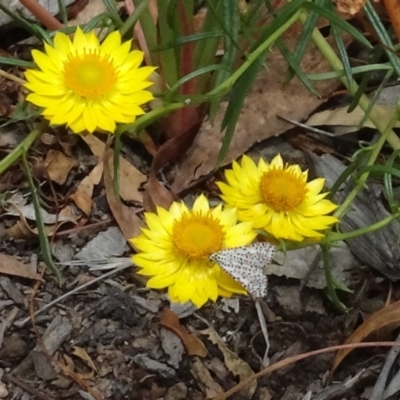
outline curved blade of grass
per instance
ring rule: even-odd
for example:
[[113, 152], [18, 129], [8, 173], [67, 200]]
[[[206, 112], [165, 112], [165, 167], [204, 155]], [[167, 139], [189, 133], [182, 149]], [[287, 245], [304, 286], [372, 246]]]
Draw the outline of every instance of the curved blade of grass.
[[257, 40], [258, 45], [254, 44], [250, 53], [248, 54], [246, 59], [240, 67], [232, 73], [232, 75], [222, 83], [206, 94], [209, 96], [213, 96], [222, 92], [229, 90], [247, 69], [273, 45], [279, 37], [297, 21], [301, 14], [301, 8], [304, 3], [304, 0], [295, 0], [280, 10], [281, 11], [278, 17], [264, 29], [260, 36], [265, 39], [263, 41]]
[[[385, 195], [389, 205], [392, 212], [396, 212], [399, 208], [399, 203], [395, 200], [393, 188], [393, 182], [392, 175], [390, 174], [384, 174], [384, 181]], [[399, 150], [395, 150], [388, 159], [385, 164], [386, 166], [395, 168], [393, 166], [396, 160], [399, 156], [400, 152]]]
[[[195, 55], [194, 57], [195, 63], [198, 67], [202, 67], [214, 62], [217, 49], [220, 42], [220, 37], [214, 37], [216, 38], [211, 38], [207, 41], [201, 41], [196, 44]], [[221, 38], [223, 34], [221, 27], [220, 20], [216, 16], [220, 15], [222, 11], [222, 2], [218, 1], [217, 4], [214, 4], [213, 0], [206, 0], [207, 8], [211, 10], [211, 7], [213, 7], [214, 12], [207, 12], [204, 19], [201, 32], [202, 34], [206, 33], [221, 32]]]
[[345, 170], [341, 173], [332, 186], [326, 199], [332, 199], [342, 184], [346, 183], [347, 179], [352, 175], [353, 175], [355, 171], [359, 169], [361, 165], [365, 165], [369, 157], [369, 153], [365, 151], [359, 154], [361, 155], [352, 160]]
[[173, 94], [184, 84], [192, 79], [193, 79], [204, 74], [215, 71], [219, 71], [222, 67], [222, 66], [218, 64], [213, 64], [215, 65], [210, 65], [206, 67], [196, 70], [180, 79], [169, 89], [167, 94], [166, 97], [165, 97], [167, 101], [170, 101]]
[[395, 177], [400, 178], [400, 169], [385, 165], [371, 165], [373, 166], [368, 166], [364, 167], [359, 171], [358, 176], [359, 177], [365, 173], [377, 174], [378, 176], [387, 174]]
[[39, 26], [35, 23], [31, 23], [29, 22], [19, 15], [10, 11], [9, 8], [0, 3], [0, 10], [2, 11], [15, 21], [22, 25], [24, 28], [34, 36], [43, 39], [40, 34], [37, 28]]
[[67, 11], [66, 9], [65, 2], [62, 0], [57, 0], [59, 10], [59, 14], [61, 18], [62, 23], [65, 25], [69, 24], [68, 23]]
[[363, 118], [361, 120], [358, 125], [358, 128], [361, 128], [364, 124], [367, 119], [369, 119], [370, 113], [383, 90], [386, 86], [387, 83], [391, 77], [393, 72], [393, 70], [387, 72], [384, 78], [378, 88], [375, 92], [372, 98], [371, 100], [370, 98], [369, 104], [367, 108], [364, 112]]
[[400, 61], [397, 55], [393, 52], [389, 50], [395, 48], [387, 32], [385, 27], [382, 22], [374, 7], [369, 0], [368, 0], [364, 6], [364, 10], [367, 16], [379, 39], [385, 47], [384, 46], [384, 50], [396, 73], [399, 78], [400, 76]]
[[[238, 1], [222, 0], [223, 19], [222, 26], [225, 33], [223, 38], [224, 48], [224, 52], [220, 63], [221, 67], [218, 71], [215, 78], [215, 85], [217, 86], [229, 77], [233, 68], [239, 46], [237, 42], [239, 34], [240, 25], [239, 16]], [[210, 106], [209, 115], [211, 120], [213, 120], [220, 104], [221, 98], [217, 98], [210, 102]]]
[[[100, 28], [109, 27], [112, 25], [112, 20], [108, 14], [104, 13], [103, 13], [92, 18], [88, 23], [81, 26], [85, 32], [88, 32], [96, 28]], [[117, 28], [113, 29], [114, 30]]]
[[[341, 60], [343, 65], [346, 78], [351, 81], [353, 77], [350, 62], [347, 51], [347, 49], [344, 43], [342, 35], [342, 30], [335, 24], [331, 24], [331, 31], [338, 50], [339, 56]], [[325, 5], [334, 13], [336, 13], [334, 6], [332, 1], [328, 0]]]
[[326, 8], [320, 6], [312, 2], [306, 1], [303, 6], [307, 9], [316, 11], [320, 16], [323, 16], [328, 19], [331, 25], [335, 25], [339, 28], [348, 33], [356, 40], [367, 47], [371, 49], [373, 48], [372, 44], [368, 41], [364, 35], [353, 26], [346, 21], [330, 10]]
[[[168, 86], [173, 86], [178, 81], [180, 68], [179, 61], [179, 53], [178, 49], [171, 48], [159, 53], [159, 64], [162, 69], [164, 79]], [[182, 35], [178, 33], [176, 28], [172, 28], [168, 20], [169, 0], [158, 2], [159, 12], [159, 18], [158, 23], [160, 34], [159, 38], [160, 40], [160, 45], [164, 45], [175, 40]], [[155, 47], [150, 49], [152, 52]]]
[[[302, 70], [299, 63], [290, 52], [287, 47], [284, 43], [282, 39], [278, 39], [276, 42], [277, 47], [289, 65], [293, 73], [298, 76], [298, 77], [307, 89], [312, 93], [318, 97], [320, 97], [318, 93], [310, 81], [307, 76]], [[289, 75], [288, 77], [289, 81], [291, 78]]]
[[[153, 20], [149, 7], [146, 7], [141, 14], [139, 18], [140, 24], [143, 31], [144, 36], [146, 40], [146, 43], [151, 53], [150, 54], [152, 61], [152, 65], [161, 65], [158, 59], [158, 55], [152, 53], [153, 49], [158, 45], [158, 36], [157, 38], [158, 33], [157, 28]], [[136, 8], [140, 6], [142, 0], [132, 0]], [[164, 3], [164, 1], [160, 2], [157, 2], [158, 6]]]
[[106, 7], [109, 14], [112, 19], [117, 25], [118, 29], [119, 28], [123, 25], [123, 22], [120, 17], [114, 0], [103, 0], [103, 2]]
[[226, 129], [221, 148], [217, 158], [217, 166], [218, 168], [222, 161], [225, 157], [231, 143], [236, 125], [238, 119], [245, 99], [259, 71], [262, 67], [268, 51], [265, 51], [264, 54], [257, 58], [241, 76], [236, 82], [231, 93], [228, 106], [223, 120], [221, 126], [221, 130]]
[[[294, 51], [291, 55], [294, 63], [298, 66], [296, 70], [299, 70], [301, 61], [303, 58], [311, 39], [312, 34], [315, 27], [320, 16], [314, 9], [309, 14], [304, 24], [302, 29]], [[315, 0], [315, 4], [321, 6], [327, 2], [324, 0]], [[288, 81], [293, 78], [293, 70], [290, 74], [290, 70], [287, 76]]]
[[[263, 29], [260, 33], [258, 39], [254, 43], [250, 49], [250, 53], [255, 50], [265, 42], [266, 42], [271, 35], [282, 25], [287, 21], [307, 3], [307, 0], [294, 0], [277, 10], [274, 10], [275, 19]], [[270, 0], [265, 0], [267, 4]]]
[[[360, 97], [365, 93], [366, 93], [369, 82], [372, 75], [373, 70], [369, 71], [365, 71], [367, 72], [363, 75], [358, 88], [356, 92], [352, 98], [352, 100], [348, 108], [348, 113], [352, 112], [358, 105]], [[383, 48], [382, 47], [378, 47], [374, 49], [374, 50], [372, 58], [369, 64], [374, 64], [379, 61], [382, 57], [383, 52]], [[393, 71], [393, 68], [390, 69]]]
[[25, 68], [35, 68], [35, 63], [18, 59], [10, 57], [8, 57], [0, 56], [0, 65], [10, 65], [17, 66]]
[[161, 51], [168, 50], [172, 48], [180, 46], [187, 43], [195, 42], [212, 38], [221, 38], [223, 34], [222, 29], [217, 31], [205, 32], [201, 32], [191, 35], [189, 35], [177, 38], [172, 41], [156, 47], [153, 51]]
[[[373, 64], [355, 67], [351, 69], [353, 76], [357, 74], [377, 71], [382, 70], [388, 70], [393, 71], [393, 67], [388, 63], [384, 63], [380, 64]], [[307, 78], [312, 81], [316, 80], [317, 81], [331, 79], [335, 79], [341, 77], [345, 75], [344, 70], [338, 71], [333, 71], [325, 73], [311, 74], [307, 74]]]
[[[319, 17], [318, 13], [312, 12], [308, 17], [299, 38], [295, 51], [291, 53], [282, 39], [280, 38], [275, 42], [279, 50], [289, 65], [289, 69], [287, 73], [286, 81], [290, 81], [293, 77], [295, 73], [308, 90], [315, 95], [319, 97], [318, 93], [315, 89], [305, 73], [301, 70], [300, 64], [310, 40], [314, 28]], [[266, 4], [269, 11], [274, 15], [274, 9], [268, 0]], [[319, 2], [323, 2], [325, 0], [318, 0]]]
[[54, 262], [51, 251], [49, 242], [46, 233], [42, 216], [41, 211], [40, 205], [39, 198], [37, 194], [37, 189], [34, 183], [28, 162], [27, 163], [26, 152], [24, 151], [21, 156], [25, 174], [27, 178], [32, 198], [32, 202], [34, 206], [36, 220], [39, 237], [41, 252], [43, 259], [47, 267], [53, 272], [57, 279], [59, 284], [62, 285], [64, 281], [64, 279], [60, 271]]
[[[119, 30], [122, 37], [123, 37], [130, 31], [132, 31], [134, 26], [138, 21], [147, 8], [150, 0], [142, 0], [139, 4], [135, 9], [135, 10], [122, 25]], [[133, 35], [129, 35], [130, 38]]]

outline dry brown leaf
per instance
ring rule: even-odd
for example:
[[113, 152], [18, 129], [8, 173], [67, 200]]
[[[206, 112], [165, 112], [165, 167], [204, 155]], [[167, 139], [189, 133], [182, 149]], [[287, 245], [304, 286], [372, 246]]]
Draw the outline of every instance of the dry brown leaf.
[[125, 237], [128, 241], [129, 245], [133, 247], [132, 243], [128, 240], [139, 235], [140, 233], [140, 228], [143, 224], [142, 220], [135, 214], [134, 208], [128, 207], [116, 198], [113, 183], [108, 166], [104, 163], [104, 171], [103, 175], [104, 179], [104, 186], [106, 193], [107, 200], [110, 207], [112, 213], [118, 225]]
[[37, 274], [35, 270], [33, 270], [31, 265], [24, 264], [12, 256], [0, 253], [0, 273], [23, 277], [24, 278], [39, 280], [42, 280], [39, 274]]
[[161, 316], [160, 324], [174, 333], [181, 339], [183, 344], [185, 347], [188, 354], [193, 356], [196, 355], [200, 357], [207, 357], [208, 352], [204, 345], [197, 336], [192, 333], [187, 332], [184, 327], [180, 324], [179, 319], [175, 313], [169, 309], [164, 309]]
[[[139, 190], [143, 184], [148, 178], [143, 174], [124, 158], [120, 154], [120, 166], [119, 175], [120, 197], [126, 201], [133, 201], [141, 203], [143, 202], [143, 196], [141, 191]], [[94, 155], [96, 155], [103, 162], [105, 162], [104, 153], [106, 150], [106, 145], [99, 139], [92, 135], [88, 135], [83, 137], [83, 138], [90, 148]], [[107, 159], [108, 169], [110, 172], [112, 178], [113, 175], [113, 159], [114, 155], [112, 149], [107, 149]]]
[[[398, 301], [374, 313], [359, 326], [347, 340], [345, 344], [359, 343], [373, 333], [385, 327], [397, 327], [400, 323], [400, 301]], [[352, 348], [347, 348], [339, 351], [335, 357], [331, 371], [333, 373], [346, 356], [354, 349]]]
[[87, 216], [89, 216], [91, 212], [93, 203], [92, 197], [93, 193], [93, 189], [95, 185], [98, 185], [101, 180], [103, 173], [103, 162], [99, 160], [99, 162], [92, 170], [81, 182], [74, 193], [69, 197], [83, 213]]
[[87, 353], [85, 349], [82, 348], [77, 346], [73, 346], [73, 350], [72, 354], [73, 354], [78, 357], [88, 366], [94, 371], [97, 372], [97, 369], [95, 365], [90, 357]]
[[61, 185], [65, 183], [66, 180], [71, 169], [77, 166], [78, 164], [77, 160], [73, 158], [67, 156], [63, 153], [56, 150], [50, 149], [47, 153], [45, 161], [45, 165], [49, 178], [53, 181]]
[[29, 228], [24, 218], [22, 218], [19, 220], [14, 224], [8, 228], [6, 230], [7, 235], [11, 238], [15, 240], [23, 240], [28, 239], [36, 237], [35, 236], [34, 232]]
[[[314, 84], [321, 98], [317, 97], [306, 89], [299, 79], [295, 78], [285, 85], [285, 72], [287, 65], [283, 57], [277, 50], [269, 55], [267, 60], [268, 70], [261, 71], [244, 103], [229, 150], [222, 164], [226, 165], [244, 153], [254, 144], [270, 137], [278, 135], [290, 129], [292, 125], [278, 118], [279, 115], [298, 121], [305, 119], [312, 111], [324, 102], [326, 97], [337, 87], [339, 81], [333, 80], [321, 81]], [[214, 170], [223, 135], [220, 131], [221, 124], [226, 108], [226, 102], [218, 112], [213, 125], [209, 121], [205, 122], [182, 163], [178, 168], [172, 187], [173, 193], [179, 193]], [[305, 73], [318, 73], [330, 70], [329, 64], [325, 61], [317, 48], [310, 46], [302, 61], [302, 68]]]
[[157, 176], [158, 172], [166, 165], [176, 161], [181, 155], [186, 153], [192, 143], [194, 138], [197, 133], [197, 129], [189, 129], [189, 130], [180, 135], [166, 141], [159, 149], [156, 155], [154, 156], [144, 197], [144, 206], [146, 210], [155, 212], [157, 205], [168, 209], [174, 199], [174, 194], [158, 181]]
[[338, 11], [347, 14], [354, 15], [358, 13], [363, 7], [366, 2], [366, 0], [336, 0], [336, 4]]
[[[250, 377], [255, 375], [254, 371], [250, 367], [245, 361], [238, 357], [238, 355], [227, 348], [226, 344], [212, 328], [209, 328], [200, 332], [201, 333], [208, 336], [211, 342], [218, 346], [224, 357], [224, 361], [227, 368], [231, 371], [233, 375], [238, 376], [240, 381], [242, 381]], [[257, 383], [255, 379], [248, 385], [240, 390], [240, 394], [245, 398], [251, 399], [254, 394], [257, 387]]]
[[211, 399], [220, 394], [224, 392], [221, 386], [212, 378], [211, 374], [208, 369], [207, 369], [199, 358], [195, 357], [192, 365], [191, 372], [197, 383], [201, 387], [206, 399]]

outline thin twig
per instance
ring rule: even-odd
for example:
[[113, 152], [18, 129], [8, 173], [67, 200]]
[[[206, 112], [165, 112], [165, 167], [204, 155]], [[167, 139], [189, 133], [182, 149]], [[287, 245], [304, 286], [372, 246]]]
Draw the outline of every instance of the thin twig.
[[63, 24], [61, 23], [51, 14], [35, 0], [20, 0], [20, 3], [32, 13], [36, 18], [38, 20], [44, 24], [48, 29], [53, 30], [57, 30], [63, 28]]
[[[95, 278], [89, 282], [87, 282], [64, 294], [58, 298], [52, 301], [38, 310], [32, 315], [35, 317], [42, 313], [56, 304], [64, 300], [74, 294], [84, 289], [89, 286], [125, 269], [132, 266], [132, 264], [127, 265], [123, 265], [96, 278]], [[20, 321], [15, 322], [14, 325], [21, 327], [31, 320], [30, 316]]]
[[[397, 357], [400, 351], [400, 348], [394, 346], [389, 352], [387, 356], [384, 364], [377, 380], [373, 389], [372, 393], [369, 398], [369, 400], [379, 400], [383, 399], [383, 396], [388, 376]], [[400, 342], [400, 334], [396, 337], [396, 341]]]
[[382, 347], [400, 347], [400, 342], [365, 342], [363, 343], [355, 343], [333, 346], [326, 348], [316, 350], [301, 354], [284, 359], [273, 364], [259, 372], [244, 379], [238, 384], [225, 392], [217, 395], [213, 400], [226, 400], [230, 396], [249, 384], [253, 381], [282, 368], [304, 359], [310, 358], [310, 357], [326, 353], [340, 350], [350, 348]]
[[55, 398], [47, 393], [45, 394], [42, 393], [33, 388], [29, 385], [21, 381], [10, 374], [9, 374], [5, 376], [7, 380], [12, 383], [16, 386], [18, 386], [24, 390], [37, 398], [41, 400], [55, 400]]
[[270, 362], [268, 352], [269, 354], [270, 345], [268, 332], [264, 314], [260, 303], [260, 299], [256, 297], [255, 301], [255, 305], [257, 312], [258, 317], [260, 324], [261, 329], [266, 343], [266, 347], [262, 362], [263, 367], [267, 367], [268, 366]]

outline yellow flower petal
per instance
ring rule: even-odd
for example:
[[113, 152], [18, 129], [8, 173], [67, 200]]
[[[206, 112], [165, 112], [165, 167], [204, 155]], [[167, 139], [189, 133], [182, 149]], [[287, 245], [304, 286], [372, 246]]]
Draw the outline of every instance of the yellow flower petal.
[[114, 133], [117, 123], [132, 123], [145, 112], [140, 106], [153, 99], [153, 95], [147, 89], [152, 83], [148, 79], [155, 67], [140, 67], [143, 57], [143, 52], [136, 50], [130, 52], [131, 42], [121, 43], [121, 37], [119, 32], [115, 31], [108, 35], [101, 45], [94, 32], [85, 33], [78, 27], [71, 42], [68, 36], [60, 32], [55, 33], [54, 45], [45, 44], [43, 53], [33, 49], [32, 54], [38, 69], [26, 71], [25, 75], [27, 82], [26, 86], [31, 92], [26, 99], [39, 107], [43, 107], [42, 115], [53, 124], [69, 126], [74, 133], [79, 133], [85, 131], [91, 133], [97, 130]]
[[132, 257], [132, 261], [140, 268], [139, 274], [151, 277], [147, 283], [148, 287], [159, 289], [168, 287], [168, 292], [172, 301], [184, 303], [190, 301], [200, 308], [209, 300], [216, 301], [219, 295], [230, 297], [233, 293], [246, 294], [245, 289], [224, 272], [213, 262], [209, 261], [209, 256], [214, 252], [226, 248], [246, 245], [251, 243], [256, 235], [252, 228], [252, 224], [248, 222], [238, 224], [236, 210], [231, 208], [225, 209], [220, 205], [212, 209], [205, 196], [201, 195], [194, 200], [193, 208], [189, 209], [183, 202], [174, 202], [167, 211], [159, 206], [156, 213], [145, 213], [146, 226], [138, 237], [131, 239], [132, 244], [138, 249], [138, 253]]
[[225, 171], [226, 182], [216, 182], [222, 193], [221, 197], [231, 208], [237, 208], [239, 220], [251, 222], [254, 228], [261, 229], [278, 238], [300, 241], [308, 237], [321, 237], [321, 232], [337, 222], [335, 218], [328, 215], [338, 206], [325, 198], [328, 193], [321, 193], [325, 182], [323, 178], [318, 178], [307, 183], [308, 171], [302, 171], [299, 165], [285, 165], [282, 158], [278, 153], [269, 164], [262, 159], [256, 164], [247, 156], [243, 156], [240, 162], [233, 162], [232, 169]]

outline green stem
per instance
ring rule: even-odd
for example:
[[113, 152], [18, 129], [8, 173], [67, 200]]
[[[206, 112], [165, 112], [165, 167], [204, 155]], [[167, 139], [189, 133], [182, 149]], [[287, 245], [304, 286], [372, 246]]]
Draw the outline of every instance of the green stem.
[[328, 243], [332, 243], [346, 240], [350, 239], [366, 234], [376, 231], [381, 229], [396, 219], [399, 218], [400, 214], [396, 213], [387, 217], [376, 223], [360, 229], [345, 233], [330, 232], [328, 233], [325, 241]]
[[21, 154], [21, 157], [25, 173], [27, 178], [31, 193], [33, 203], [34, 207], [36, 220], [40, 243], [42, 257], [46, 265], [55, 275], [60, 285], [64, 282], [64, 280], [60, 271], [55, 264], [53, 260], [50, 246], [45, 229], [41, 211], [39, 198], [37, 194], [37, 189], [34, 183], [26, 156], [28, 148]]
[[39, 136], [44, 132], [48, 125], [47, 121], [44, 121], [39, 124], [39, 126], [30, 133], [17, 147], [2, 160], [0, 162], [0, 175], [6, 170], [23, 155], [23, 153], [27, 151], [35, 140]]
[[[334, 215], [339, 219], [345, 214], [353, 201], [360, 191], [364, 188], [370, 172], [366, 172], [361, 175], [352, 191], [348, 194], [345, 200], [335, 212]], [[396, 112], [384, 131], [381, 134], [378, 141], [375, 144], [372, 149], [372, 151], [366, 166], [374, 165], [379, 155], [382, 148], [391, 132], [393, 132], [392, 129], [399, 118]]]
[[226, 91], [230, 89], [244, 72], [249, 68], [251, 64], [276, 42], [277, 39], [281, 37], [286, 30], [287, 30], [298, 20], [301, 15], [302, 11], [298, 10], [295, 14], [270, 35], [263, 43], [252, 52], [247, 55], [246, 60], [231, 76], [222, 83], [216, 87], [208, 93], [209, 96], [213, 96]]
[[[322, 35], [318, 29], [314, 29], [312, 35], [312, 39], [334, 71], [344, 71], [344, 67], [340, 59], [327, 41]], [[369, 116], [369, 118], [381, 134], [386, 130], [385, 120], [375, 109], [371, 109]], [[348, 81], [345, 76], [340, 76], [340, 79], [349, 92], [349, 93], [353, 95], [357, 92], [358, 86], [354, 80]], [[400, 148], [400, 140], [392, 129], [388, 134], [387, 141], [395, 150]], [[359, 106], [366, 112], [370, 107], [370, 102], [367, 96], [364, 93], [359, 100]], [[300, 21], [304, 24], [307, 18], [307, 14], [303, 11], [299, 17]]]
[[128, 124], [123, 124], [118, 126], [115, 132], [116, 135], [124, 132], [135, 133], [143, 129], [154, 121], [171, 112], [175, 110], [180, 109], [186, 106], [190, 105], [190, 102], [175, 102], [177, 103], [172, 103], [158, 107], [138, 118], [134, 123]]
[[331, 262], [331, 257], [329, 253], [328, 247], [325, 245], [321, 245], [322, 256], [325, 276], [327, 287], [328, 295], [330, 299], [339, 311], [344, 312], [348, 311], [347, 307], [341, 302], [337, 295], [335, 288], [337, 287], [336, 280], [332, 273]]

